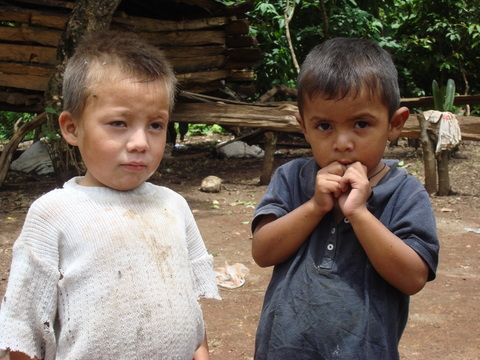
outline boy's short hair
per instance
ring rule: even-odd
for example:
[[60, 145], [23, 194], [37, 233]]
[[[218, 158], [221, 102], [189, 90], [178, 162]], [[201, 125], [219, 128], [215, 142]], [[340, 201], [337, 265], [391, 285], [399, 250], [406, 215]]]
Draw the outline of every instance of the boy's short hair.
[[98, 31], [86, 35], [79, 44], [74, 54], [69, 60], [64, 73], [63, 88], [64, 110], [69, 112], [78, 117], [83, 110], [87, 99], [93, 86], [107, 79], [117, 80], [122, 79], [126, 76], [135, 78], [143, 82], [147, 82], [160, 79], [164, 81], [169, 101], [170, 112], [174, 105], [177, 85], [177, 81], [172, 67], [165, 57], [163, 51], [148, 43], [136, 33], [108, 30]]
[[299, 110], [302, 115], [305, 100], [317, 96], [321, 96], [329, 100], [340, 100], [348, 96], [357, 96], [362, 90], [368, 90], [372, 96], [378, 96], [381, 102], [387, 107], [390, 121], [395, 111], [400, 107], [400, 93], [398, 85], [398, 74], [390, 54], [379, 46], [369, 40], [352, 38], [334, 38], [314, 47], [307, 56], [301, 68], [298, 78], [298, 102]]

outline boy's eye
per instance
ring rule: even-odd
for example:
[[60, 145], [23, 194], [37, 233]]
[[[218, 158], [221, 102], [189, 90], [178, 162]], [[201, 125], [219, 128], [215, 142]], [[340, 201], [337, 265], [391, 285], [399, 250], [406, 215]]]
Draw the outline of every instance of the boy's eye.
[[360, 121], [356, 123], [355, 126], [357, 128], [363, 129], [369, 126], [368, 122], [362, 121]]
[[165, 128], [165, 125], [163, 123], [159, 122], [155, 122], [155, 123], [150, 124], [150, 128], [154, 130], [161, 130]]
[[319, 130], [326, 131], [331, 129], [331, 125], [327, 123], [319, 123], [317, 127]]
[[123, 127], [125, 126], [125, 122], [123, 121], [118, 120], [110, 122], [110, 125], [114, 127]]

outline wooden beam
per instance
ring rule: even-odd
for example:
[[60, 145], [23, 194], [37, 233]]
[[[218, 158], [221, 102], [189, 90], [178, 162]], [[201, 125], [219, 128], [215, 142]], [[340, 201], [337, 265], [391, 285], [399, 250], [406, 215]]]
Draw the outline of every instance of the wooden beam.
[[5, 21], [18, 22], [40, 27], [60, 29], [63, 30], [65, 27], [68, 20], [68, 14], [55, 14], [16, 7], [10, 6], [0, 6], [0, 20]]
[[0, 61], [8, 61], [30, 63], [39, 64], [54, 65], [56, 61], [56, 48], [52, 47], [38, 46], [21, 45], [11, 44], [0, 44]]
[[249, 127], [288, 132], [300, 132], [299, 126], [293, 114], [296, 112], [296, 106], [289, 109], [282, 107], [270, 107], [264, 106], [242, 105], [243, 106], [221, 103], [178, 103], [172, 115], [172, 121], [192, 123], [228, 125], [240, 127]]
[[[410, 108], [433, 108], [434, 104], [433, 97], [429, 96], [424, 97], [412, 98], [405, 98], [401, 99], [401, 105], [406, 106]], [[454, 99], [454, 106], [468, 105], [467, 104], [473, 105], [480, 104], [480, 95], [456, 95]]]
[[26, 26], [16, 27], [0, 26], [0, 39], [2, 40], [18, 42], [31, 42], [40, 44], [50, 46], [56, 47], [61, 35], [61, 31], [57, 30], [51, 30], [38, 28], [34, 28]]
[[228, 35], [244, 35], [248, 34], [250, 30], [248, 21], [244, 19], [240, 19], [240, 20], [233, 21], [225, 25], [225, 31], [226, 29]]
[[227, 36], [226, 41], [226, 46], [230, 48], [249, 47], [257, 47], [258, 45], [258, 40], [253, 36]]
[[196, 30], [213, 28], [217, 27], [221, 27], [232, 21], [232, 17], [217, 17], [186, 20], [179, 21], [167, 20], [158, 20], [149, 18], [130, 16], [125, 17], [114, 17], [112, 23], [117, 24], [127, 25], [131, 28], [138, 31], [157, 32], [179, 31], [184, 30]]
[[5, 74], [0, 74], [0, 86], [40, 91], [45, 91], [47, 87], [48, 77], [43, 77], [31, 75], [6, 74]]
[[230, 75], [230, 71], [222, 69], [223, 70], [218, 70], [199, 72], [181, 74], [177, 74], [177, 78], [180, 84], [188, 84], [189, 82], [196, 83], [201, 83], [220, 80], [226, 78]]
[[198, 71], [215, 68], [221, 68], [226, 62], [226, 56], [204, 56], [206, 57], [186, 58], [171, 58], [169, 59], [174, 67], [175, 70], [179, 73], [193, 72]]
[[[193, 123], [226, 125], [242, 127], [263, 128], [261, 129], [288, 132], [302, 132], [294, 116], [298, 108], [292, 105], [272, 106], [239, 105], [216, 102], [216, 103], [178, 103], [173, 114], [173, 121]], [[462, 139], [469, 140], [480, 141], [480, 117], [473, 117], [457, 116], [462, 133]], [[416, 114], [412, 114], [407, 121], [401, 135], [403, 137], [420, 138], [420, 128]]]
[[259, 61], [262, 57], [262, 53], [260, 49], [258, 48], [231, 48], [233, 49], [228, 49], [228, 52], [230, 61], [239, 61], [237, 62], [252, 61], [256, 62]]
[[211, 46], [201, 46], [179, 47], [170, 47], [162, 49], [167, 57], [172, 58], [190, 58], [195, 57], [210, 56], [221, 55], [225, 54], [226, 50], [225, 46], [221, 45], [213, 45]]
[[226, 35], [224, 31], [204, 30], [206, 31], [190, 31], [168, 32], [163, 33], [149, 32], [141, 32], [140, 35], [148, 40], [148, 42], [156, 46], [177, 46], [180, 44], [183, 46], [197, 46], [215, 44], [213, 45], [224, 44]]
[[23, 3], [30, 3], [30, 4], [46, 6], [55, 7], [66, 8], [71, 10], [73, 8], [74, 4], [73, 2], [58, 0], [22, 0]]
[[14, 74], [23, 75], [33, 75], [38, 76], [49, 77], [53, 70], [53, 66], [49, 66], [41, 65], [21, 63], [5, 62], [0, 62], [0, 73]]
[[228, 79], [230, 81], [241, 81], [250, 82], [255, 80], [255, 73], [253, 69], [245, 69], [237, 70], [233, 69], [230, 76]]

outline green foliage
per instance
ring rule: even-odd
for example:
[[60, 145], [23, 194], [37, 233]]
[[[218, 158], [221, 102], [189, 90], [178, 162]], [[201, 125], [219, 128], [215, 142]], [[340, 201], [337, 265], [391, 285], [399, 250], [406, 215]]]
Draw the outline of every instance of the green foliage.
[[221, 134], [226, 133], [226, 132], [222, 126], [215, 124], [211, 125], [203, 124], [189, 124], [188, 127], [188, 131], [186, 135], [188, 136], [205, 135], [217, 133], [217, 134]]
[[[392, 31], [391, 35], [395, 38], [399, 46], [394, 52], [397, 67], [402, 70], [402, 93], [407, 96], [430, 95], [431, 79], [436, 77], [442, 84], [449, 78], [454, 80], [457, 85], [457, 92], [463, 94], [467, 91], [471, 94], [480, 93], [480, 74], [478, 70], [480, 63], [480, 27], [479, 23], [480, 1], [452, 0], [439, 0], [434, 2], [419, 0], [395, 0], [397, 12], [387, 14], [385, 19]], [[418, 88], [423, 92], [418, 94]], [[415, 83], [415, 87], [410, 86]]]
[[[15, 123], [21, 118], [22, 120], [17, 124], [19, 128], [23, 124], [33, 119], [37, 115], [26, 113], [20, 113], [4, 111], [0, 111], [0, 141], [9, 141], [12, 137], [14, 133], [14, 129]], [[31, 133], [26, 136], [26, 139], [29, 139], [33, 137], [33, 133]]]
[[[327, 28], [329, 37], [341, 36], [367, 38], [373, 40], [393, 54], [399, 73], [399, 80], [402, 96], [409, 97], [430, 95], [432, 87], [432, 78], [437, 78], [441, 84], [451, 77], [457, 86], [457, 93], [480, 94], [480, 19], [480, 0], [441, 0], [435, 1], [413, 0], [324, 0], [328, 24], [324, 23], [319, 0], [291, 0], [296, 2], [295, 14], [289, 27], [295, 52], [300, 64], [312, 47], [325, 40]], [[264, 59], [256, 68], [258, 94], [262, 94], [276, 84], [295, 87], [297, 75], [293, 65], [284, 29], [284, 15], [286, 0], [255, 0], [255, 9], [249, 13], [252, 32], [257, 38], [264, 53]]]

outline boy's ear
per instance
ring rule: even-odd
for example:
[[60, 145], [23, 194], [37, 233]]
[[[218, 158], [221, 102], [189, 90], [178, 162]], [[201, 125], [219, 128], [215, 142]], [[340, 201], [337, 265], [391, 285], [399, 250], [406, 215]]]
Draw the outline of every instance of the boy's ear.
[[389, 133], [388, 140], [391, 141], [395, 141], [400, 135], [405, 123], [408, 119], [410, 112], [409, 114], [409, 109], [406, 107], [400, 107], [394, 114], [390, 122], [389, 127]]
[[298, 112], [297, 111], [294, 115], [297, 121], [300, 126], [303, 133], [305, 134], [306, 133], [305, 129], [306, 130], [304, 122], [302, 117], [300, 113]]
[[69, 144], [75, 146], [78, 144], [77, 138], [78, 130], [77, 132], [78, 123], [70, 112], [63, 111], [60, 115], [58, 120], [60, 129], [63, 137]]

